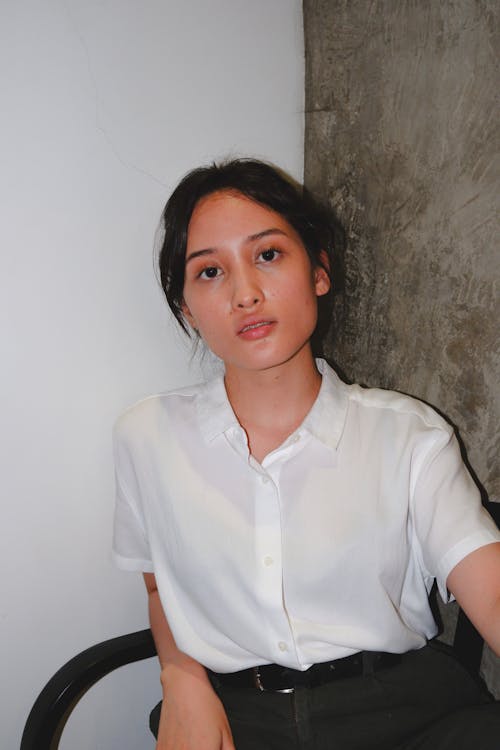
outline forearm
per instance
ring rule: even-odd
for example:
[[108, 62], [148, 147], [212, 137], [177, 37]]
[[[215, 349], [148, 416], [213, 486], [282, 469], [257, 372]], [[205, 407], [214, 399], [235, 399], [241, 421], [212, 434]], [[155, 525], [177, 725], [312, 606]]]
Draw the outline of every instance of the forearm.
[[154, 576], [150, 574], [144, 574], [148, 595], [148, 603], [150, 623], [161, 667], [161, 680], [163, 697], [158, 736], [157, 750], [198, 750], [202, 747], [206, 750], [235, 750], [228, 721], [223, 706], [213, 689], [203, 666], [178, 649], [171, 631], [159, 597]]
[[189, 674], [202, 680], [208, 682], [208, 678], [204, 667], [196, 661], [178, 649], [171, 631], [159, 597], [158, 590], [148, 591], [148, 603], [149, 617], [151, 629], [155, 643], [160, 664], [162, 684], [165, 676], [169, 671], [170, 666], [182, 669], [185, 673]]

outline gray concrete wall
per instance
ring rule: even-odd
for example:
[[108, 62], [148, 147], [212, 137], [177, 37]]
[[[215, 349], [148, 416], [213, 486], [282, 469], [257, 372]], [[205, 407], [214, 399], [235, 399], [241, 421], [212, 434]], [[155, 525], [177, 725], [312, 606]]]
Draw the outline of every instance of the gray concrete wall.
[[326, 349], [348, 378], [365, 384], [393, 388], [418, 396], [438, 408], [458, 427], [472, 467], [492, 499], [500, 500], [500, 459], [498, 426], [500, 421], [498, 330], [499, 313], [498, 192], [498, 67], [500, 4], [495, 0], [304, 0], [306, 59], [306, 115], [305, 180], [308, 187], [335, 207], [348, 232], [344, 257], [346, 283], [337, 296], [335, 314]]

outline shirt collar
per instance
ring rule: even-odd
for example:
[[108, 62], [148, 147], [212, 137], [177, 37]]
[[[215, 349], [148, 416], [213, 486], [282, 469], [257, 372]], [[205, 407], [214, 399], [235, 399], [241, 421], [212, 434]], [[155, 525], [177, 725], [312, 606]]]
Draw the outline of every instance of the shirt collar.
[[[322, 378], [322, 383], [316, 400], [299, 429], [304, 429], [330, 448], [336, 451], [342, 435], [347, 414], [348, 402], [347, 387], [325, 360], [317, 358], [316, 363]], [[200, 386], [197, 396], [197, 407], [201, 432], [207, 442], [211, 442], [219, 435], [234, 427], [240, 426], [227, 397], [223, 379], [223, 375], [219, 375]]]
[[305, 429], [329, 448], [337, 450], [343, 432], [348, 410], [348, 398], [347, 387], [325, 360], [317, 358], [316, 364], [322, 376], [322, 382], [318, 396], [311, 409], [305, 418], [300, 429]]
[[222, 434], [232, 427], [239, 426], [238, 421], [230, 404], [227, 395], [224, 384], [223, 375], [219, 375], [201, 385], [197, 395], [197, 407], [200, 426], [200, 429], [205, 440], [209, 442], [213, 441], [218, 435]]

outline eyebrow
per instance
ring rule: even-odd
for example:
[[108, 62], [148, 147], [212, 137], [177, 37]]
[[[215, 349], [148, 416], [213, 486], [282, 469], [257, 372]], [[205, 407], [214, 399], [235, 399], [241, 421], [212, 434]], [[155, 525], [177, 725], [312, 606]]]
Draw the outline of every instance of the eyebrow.
[[[245, 238], [244, 242], [254, 242], [270, 235], [278, 235], [287, 236], [286, 232], [278, 228], [271, 228], [252, 234]], [[186, 265], [192, 260], [198, 257], [203, 256], [210, 255], [217, 252], [217, 248], [207, 248], [192, 252], [187, 256], [185, 261]]]

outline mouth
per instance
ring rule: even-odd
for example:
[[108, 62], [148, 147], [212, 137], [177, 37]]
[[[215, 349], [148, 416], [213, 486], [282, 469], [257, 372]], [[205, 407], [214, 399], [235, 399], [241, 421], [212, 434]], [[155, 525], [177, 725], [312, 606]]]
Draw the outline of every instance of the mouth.
[[238, 336], [244, 339], [253, 340], [262, 338], [268, 335], [275, 324], [275, 321], [271, 320], [264, 320], [260, 321], [252, 321], [243, 326], [237, 333]]
[[268, 326], [272, 324], [272, 321], [262, 321], [258, 322], [245, 325], [238, 333], [240, 334], [252, 330], [263, 327]]

